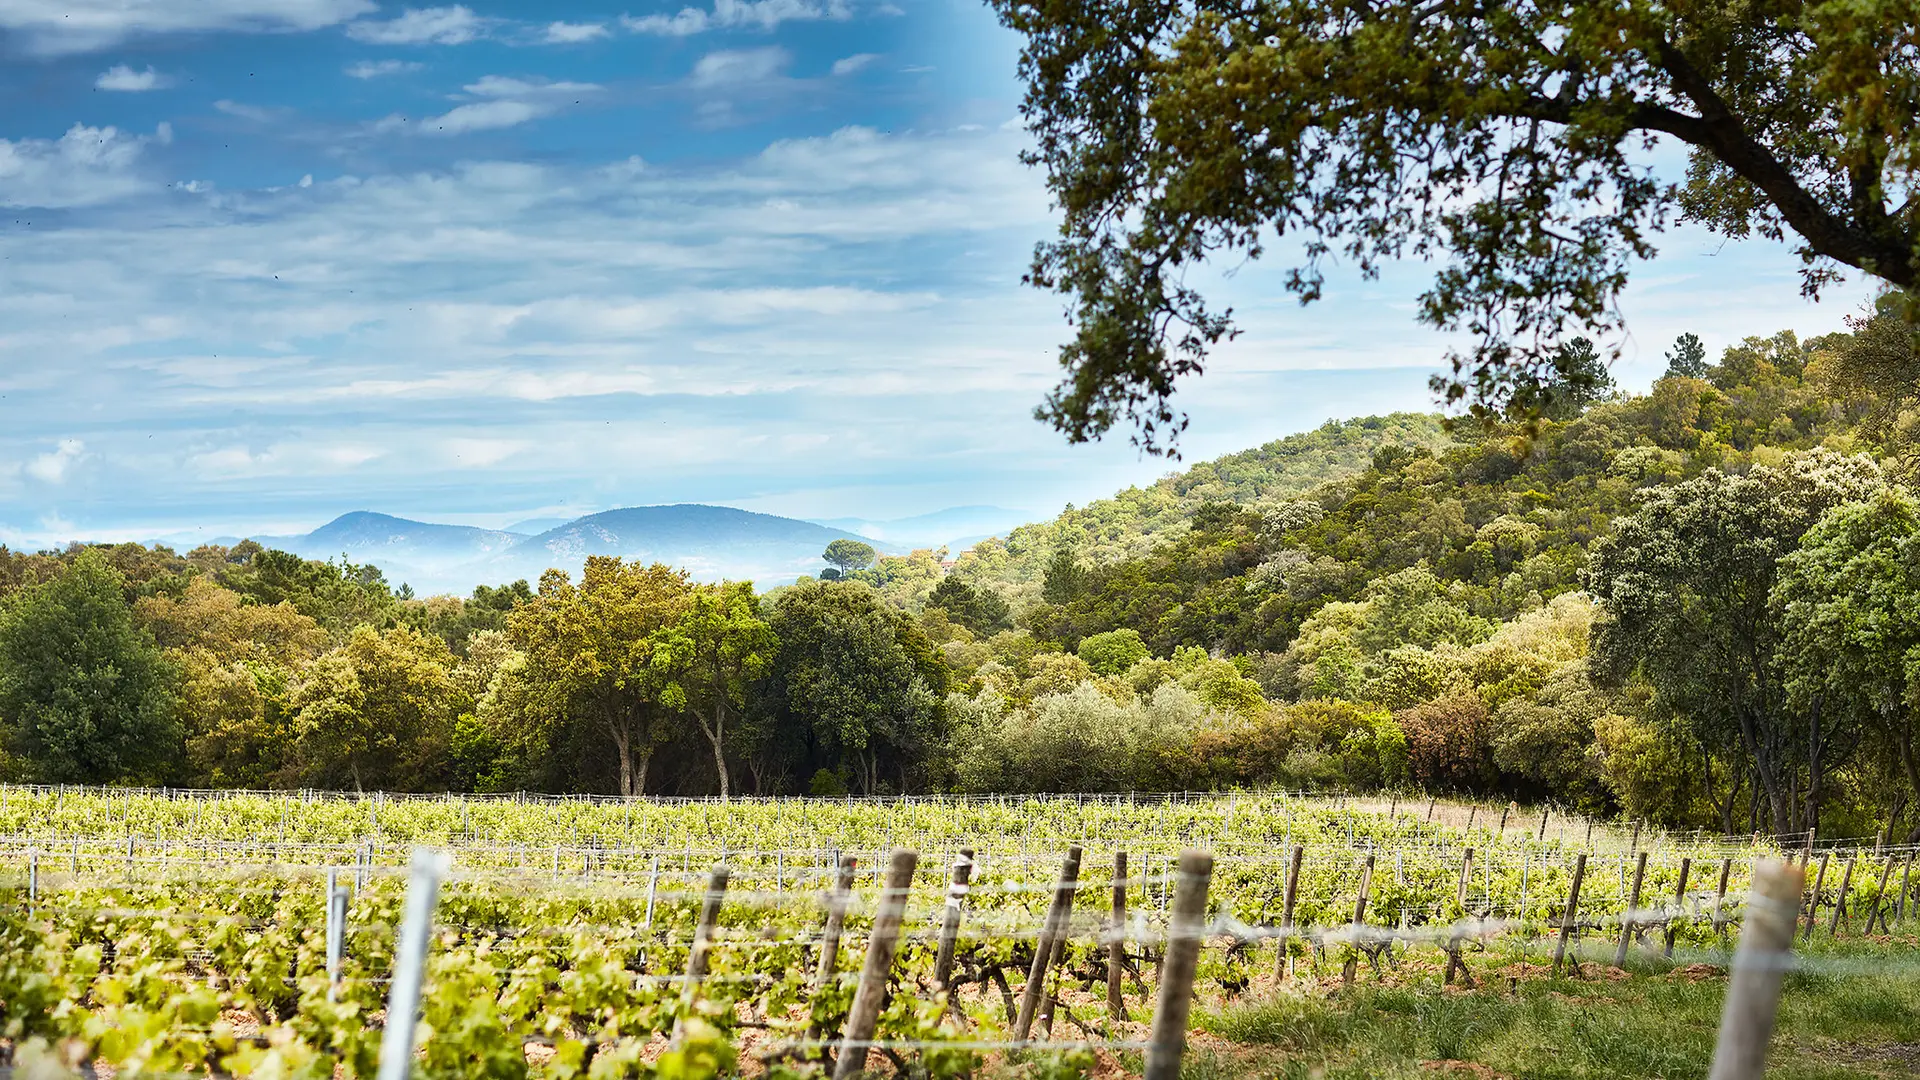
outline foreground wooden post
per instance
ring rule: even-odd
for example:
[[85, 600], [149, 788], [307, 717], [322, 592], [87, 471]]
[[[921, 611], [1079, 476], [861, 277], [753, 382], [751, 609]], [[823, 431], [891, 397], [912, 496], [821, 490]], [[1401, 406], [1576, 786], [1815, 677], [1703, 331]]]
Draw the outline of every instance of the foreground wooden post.
[[1799, 901], [1805, 883], [1804, 870], [1779, 861], [1767, 860], [1756, 866], [1742, 931], [1732, 970], [1709, 1080], [1762, 1080], [1784, 975], [1792, 963], [1792, 946]]
[[1369, 897], [1371, 881], [1375, 859], [1374, 855], [1368, 855], [1364, 861], [1351, 931], [1352, 938], [1349, 948], [1349, 954], [1343, 966], [1342, 975], [1343, 986], [1352, 986], [1357, 964], [1357, 952], [1360, 946], [1360, 936], [1363, 931], [1363, 921]]
[[440, 883], [452, 865], [447, 852], [416, 849], [412, 854], [411, 874], [405, 901], [403, 920], [395, 955], [376, 1080], [408, 1080], [413, 1060], [415, 1035], [426, 957], [432, 938], [432, 924]]
[[1046, 920], [1037, 940], [1027, 982], [1024, 988], [1012, 1034], [1015, 1042], [1026, 1042], [1037, 1013], [1054, 950], [1055, 937], [1065, 934], [1071, 915], [1071, 908], [1083, 848], [1075, 845], [1070, 847], [1063, 864]]
[[843, 927], [858, 860], [852, 856], [839, 857], [834, 887], [828, 898], [828, 910], [813, 988], [817, 991], [832, 978], [836, 964]]
[[1303, 861], [1304, 847], [1296, 844], [1292, 849], [1284, 894], [1279, 954], [1277, 958], [1275, 971], [1276, 981], [1286, 977], [1289, 973], [1290, 944], [1294, 928], [1294, 916], [1299, 878]]
[[[1576, 924], [1580, 893], [1585, 872], [1587, 855], [1583, 852], [1577, 854], [1569, 894], [1553, 959], [1552, 974], [1557, 977], [1564, 959], [1571, 933]], [[1576, 960], [1573, 968], [1577, 971], [1578, 965]]]
[[846, 1023], [833, 1074], [836, 1080], [848, 1080], [863, 1073], [880, 1012], [885, 1002], [905, 905], [917, 864], [917, 852], [903, 849], [893, 852], [872, 930], [861, 977]]
[[684, 1029], [685, 1021], [697, 999], [698, 991], [707, 971], [713, 938], [729, 881], [730, 871], [725, 865], [717, 865], [711, 872], [690, 951], [681, 994], [681, 1014], [674, 1024], [672, 1041], [677, 1043]]
[[1629, 900], [1622, 914], [1621, 933], [1613, 966], [1618, 969], [1624, 967], [1632, 937], [1635, 922], [1634, 915], [1638, 908], [1647, 861], [1647, 852], [1641, 850], [1638, 854]]
[[1191, 850], [1182, 853], [1165, 951], [1167, 961], [1158, 991], [1143, 1080], [1177, 1080], [1184, 1051], [1185, 1036], [1192, 1005], [1192, 989], [1206, 913], [1213, 858], [1208, 854]]
[[970, 849], [962, 849], [952, 867], [950, 886], [946, 900], [935, 968], [935, 984], [937, 990], [951, 993], [951, 976], [958, 931], [961, 922], [964, 902], [969, 890], [974, 851]]
[[1680, 868], [1675, 894], [1675, 903], [1676, 911], [1668, 917], [1663, 957], [1670, 960], [1674, 951], [1677, 932], [1676, 920], [1684, 909], [1686, 890], [1691, 864], [1691, 857], [1683, 857]]
[[1128, 1019], [1122, 988], [1123, 982], [1126, 939], [1127, 901], [1127, 854], [1124, 850], [1115, 852], [1113, 867], [1112, 902], [1107, 959], [1107, 996], [1109, 1015], [1119, 1021]]
[[[1451, 984], [1457, 970], [1467, 987], [1473, 987], [1476, 983], [1460, 955], [1461, 929], [1457, 924], [1449, 939], [1447, 947], [1448, 958], [1443, 977], [1443, 985]], [[1460, 910], [1459, 920], [1463, 923], [1468, 915], [1466, 907], [1474, 849], [1469, 847], [1464, 850], [1457, 889], [1457, 904]]]
[[1810, 941], [1814, 931], [1824, 878], [1831, 852], [1824, 852], [1815, 875], [1811, 898], [1806, 910], [1805, 939]]

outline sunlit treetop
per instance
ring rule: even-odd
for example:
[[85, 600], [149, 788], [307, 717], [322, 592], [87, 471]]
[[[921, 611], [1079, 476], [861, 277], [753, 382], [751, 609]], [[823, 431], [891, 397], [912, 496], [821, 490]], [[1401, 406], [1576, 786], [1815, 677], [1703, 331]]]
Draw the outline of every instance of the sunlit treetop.
[[[1913, 199], [1920, 99], [1920, 6], [1915, 0], [1482, 2], [1470, 0], [992, 0], [1003, 21], [1023, 36], [1024, 113], [1037, 141], [1028, 160], [1044, 168], [1063, 217], [1059, 238], [1040, 244], [1028, 279], [1068, 296], [1075, 336], [1061, 350], [1066, 377], [1037, 412], [1075, 442], [1097, 438], [1121, 423], [1146, 450], [1170, 453], [1186, 420], [1169, 403], [1178, 378], [1200, 372], [1210, 348], [1236, 332], [1230, 316], [1184, 282], [1193, 264], [1214, 255], [1290, 259], [1284, 285], [1304, 303], [1320, 297], [1324, 262], [1335, 257], [1371, 276], [1392, 259], [1433, 258], [1440, 268], [1418, 307], [1423, 323], [1467, 335], [1435, 391], [1482, 414], [1506, 410], [1514, 390], [1547, 371], [1565, 337], [1619, 330], [1618, 298], [1633, 262], [1654, 255], [1654, 234], [1679, 219], [1731, 236], [1790, 241], [1803, 259], [1803, 291], [1813, 297], [1850, 268], [1906, 290], [1920, 281], [1920, 208]], [[1691, 149], [1685, 178], [1656, 176], [1646, 151], [1665, 137]]]

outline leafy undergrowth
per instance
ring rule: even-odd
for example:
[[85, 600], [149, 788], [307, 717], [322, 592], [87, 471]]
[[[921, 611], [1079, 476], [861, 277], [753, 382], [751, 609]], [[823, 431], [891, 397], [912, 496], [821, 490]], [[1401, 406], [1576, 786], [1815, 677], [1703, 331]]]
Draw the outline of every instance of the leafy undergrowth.
[[[1238, 1002], [1218, 1003], [1198, 1013], [1183, 1076], [1191, 1080], [1233, 1077], [1268, 1077], [1292, 1080], [1378, 1080], [1382, 1078], [1538, 1078], [1542, 1080], [1599, 1080], [1603, 1078], [1704, 1078], [1709, 1071], [1726, 985], [1723, 957], [1667, 962], [1651, 956], [1631, 962], [1631, 975], [1611, 971], [1597, 944], [1586, 956], [1581, 978], [1552, 978], [1539, 957], [1482, 955], [1474, 966], [1478, 989], [1440, 988], [1440, 965], [1414, 955], [1377, 977], [1367, 968], [1354, 987], [1342, 988], [1337, 977], [1261, 983]], [[1777, 1080], [1920, 1076], [1920, 940], [1902, 937], [1812, 944], [1786, 982], [1767, 1075]]]

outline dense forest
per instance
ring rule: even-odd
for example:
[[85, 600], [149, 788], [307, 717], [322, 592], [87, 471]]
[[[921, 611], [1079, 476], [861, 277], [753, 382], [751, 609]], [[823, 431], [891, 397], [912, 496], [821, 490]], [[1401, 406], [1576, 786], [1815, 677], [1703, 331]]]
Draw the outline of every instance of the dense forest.
[[842, 570], [759, 593], [748, 583], [699, 584], [677, 569], [594, 557], [576, 581], [559, 571], [456, 598], [398, 595], [375, 566], [306, 560], [249, 543], [179, 552], [124, 543], [0, 555], [0, 711], [9, 779], [212, 786], [709, 793], [1160, 790], [1274, 785], [1324, 789], [1396, 788], [1539, 800], [1726, 831], [1920, 834], [1920, 504], [1908, 487], [1920, 424], [1912, 335], [1896, 317], [1862, 315], [1847, 332], [1802, 342], [1790, 333], [1743, 341], [1712, 362], [1690, 335], [1674, 343], [1667, 373], [1644, 396], [1618, 392], [1584, 341], [1518, 401], [1510, 421], [1442, 426], [1437, 417], [1403, 415], [1337, 423], [1195, 468], [962, 551], [878, 558], [860, 545], [830, 553]]

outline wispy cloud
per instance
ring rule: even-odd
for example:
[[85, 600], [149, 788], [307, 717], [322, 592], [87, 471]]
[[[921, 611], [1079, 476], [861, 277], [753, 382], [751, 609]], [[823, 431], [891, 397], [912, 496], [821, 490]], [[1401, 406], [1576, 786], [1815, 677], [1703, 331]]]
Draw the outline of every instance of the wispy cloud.
[[575, 44], [606, 37], [609, 32], [605, 23], [574, 23], [555, 21], [547, 25], [543, 32], [544, 40], [551, 44]]
[[425, 66], [418, 62], [393, 59], [385, 59], [380, 61], [363, 60], [347, 66], [344, 70], [345, 74], [353, 78], [367, 80], [420, 70]]
[[163, 121], [152, 136], [137, 135], [111, 127], [92, 127], [76, 124], [57, 140], [24, 139], [13, 141], [0, 138], [0, 206], [17, 207], [66, 208], [87, 206], [111, 201], [153, 187], [138, 171], [139, 160], [146, 145], [171, 142], [172, 128]]
[[224, 99], [213, 102], [214, 109], [226, 114], [255, 123], [269, 123], [287, 114], [289, 110], [282, 108], [275, 108], [251, 105]]
[[844, 77], [858, 72], [866, 68], [874, 61], [879, 58], [878, 54], [870, 53], [858, 53], [836, 60], [831, 69], [832, 74], [837, 77]]
[[84, 52], [109, 47], [136, 36], [217, 31], [238, 32], [276, 32], [309, 31], [333, 25], [376, 10], [374, 0], [0, 0], [0, 30], [11, 31], [34, 52], [53, 54]]
[[685, 7], [673, 14], [653, 14], [639, 17], [622, 16], [622, 25], [632, 32], [677, 37], [692, 36], [713, 30], [752, 29], [771, 31], [784, 22], [849, 19], [853, 12], [844, 0], [715, 0], [711, 8]]
[[386, 20], [361, 20], [349, 24], [346, 31], [349, 37], [366, 43], [387, 45], [462, 44], [475, 40], [485, 35], [491, 23], [463, 5], [457, 5], [406, 10], [399, 16]]
[[459, 105], [445, 113], [414, 121], [395, 113], [372, 126], [376, 132], [406, 131], [417, 134], [449, 136], [484, 130], [507, 128], [558, 112], [569, 104], [578, 104], [588, 95], [598, 92], [602, 87], [590, 83], [537, 81], [490, 74], [463, 88], [467, 95], [480, 99]]
[[157, 90], [172, 85], [172, 79], [158, 72], [150, 65], [143, 71], [134, 71], [129, 65], [121, 64], [111, 68], [97, 77], [94, 84], [96, 89], [120, 92], [143, 92]]
[[781, 75], [791, 63], [792, 55], [783, 46], [769, 46], [753, 49], [716, 51], [699, 58], [688, 77], [689, 84], [698, 89], [728, 88], [761, 83]]

